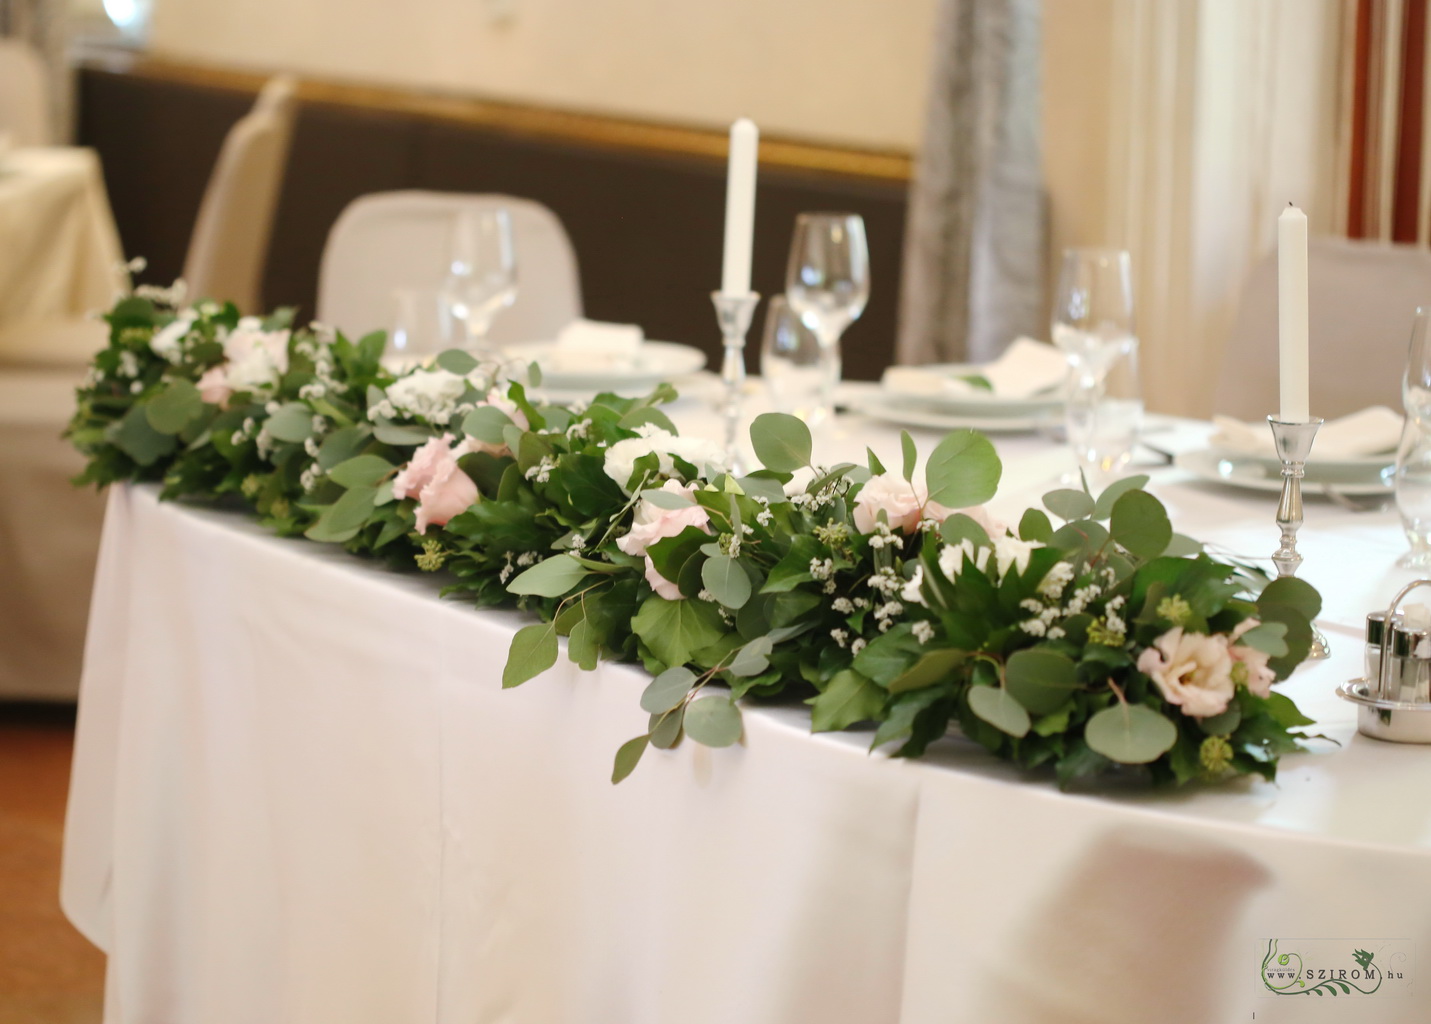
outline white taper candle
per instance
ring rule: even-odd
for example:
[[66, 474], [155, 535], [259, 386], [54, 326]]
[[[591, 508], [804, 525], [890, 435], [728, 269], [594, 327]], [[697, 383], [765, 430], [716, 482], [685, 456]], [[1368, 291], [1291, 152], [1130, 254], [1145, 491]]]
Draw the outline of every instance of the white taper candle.
[[721, 291], [727, 294], [747, 294], [750, 290], [758, 136], [758, 129], [750, 119], [742, 118], [733, 123], [730, 133], [723, 267]]
[[1278, 284], [1280, 419], [1287, 422], [1305, 422], [1310, 418], [1309, 401], [1309, 332], [1307, 218], [1300, 208], [1290, 206], [1280, 214], [1278, 222]]

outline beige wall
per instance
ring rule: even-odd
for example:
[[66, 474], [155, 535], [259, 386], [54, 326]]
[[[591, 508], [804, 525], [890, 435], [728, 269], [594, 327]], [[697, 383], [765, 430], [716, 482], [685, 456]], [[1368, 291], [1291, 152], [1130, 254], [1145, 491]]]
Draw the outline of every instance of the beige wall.
[[241, 0], [154, 0], [151, 46], [160, 55], [260, 70], [289, 69], [326, 77], [480, 94], [490, 98], [715, 127], [742, 115], [753, 117], [768, 133], [833, 143], [911, 150], [920, 136], [936, 0]]

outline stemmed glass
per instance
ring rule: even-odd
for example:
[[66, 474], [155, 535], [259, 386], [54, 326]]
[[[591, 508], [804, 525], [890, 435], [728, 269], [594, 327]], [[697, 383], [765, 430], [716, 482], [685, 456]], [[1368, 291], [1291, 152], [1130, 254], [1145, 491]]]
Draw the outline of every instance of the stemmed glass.
[[1402, 391], [1403, 403], [1406, 415], [1394, 471], [1395, 502], [1411, 548], [1396, 564], [1401, 567], [1422, 570], [1431, 568], [1431, 336], [1431, 318], [1425, 308], [1418, 307], [1414, 318]]
[[833, 415], [834, 391], [841, 374], [840, 337], [849, 325], [861, 315], [869, 297], [869, 260], [864, 224], [859, 215], [846, 213], [804, 213], [797, 216], [787, 270], [785, 296], [790, 308], [814, 334], [819, 344], [821, 377], [818, 404], [809, 413], [810, 422], [819, 422]]
[[1051, 328], [1053, 342], [1064, 352], [1070, 367], [1066, 412], [1067, 436], [1081, 472], [1101, 480], [1116, 474], [1128, 464], [1142, 428], [1143, 407], [1138, 372], [1138, 342], [1134, 332], [1130, 254], [1125, 250], [1099, 249], [1068, 249], [1064, 254]]
[[454, 219], [449, 270], [441, 290], [441, 300], [447, 319], [463, 331], [466, 347], [479, 352], [487, 349], [487, 337], [496, 314], [514, 302], [518, 286], [516, 253], [510, 214], [505, 207], [465, 209]]

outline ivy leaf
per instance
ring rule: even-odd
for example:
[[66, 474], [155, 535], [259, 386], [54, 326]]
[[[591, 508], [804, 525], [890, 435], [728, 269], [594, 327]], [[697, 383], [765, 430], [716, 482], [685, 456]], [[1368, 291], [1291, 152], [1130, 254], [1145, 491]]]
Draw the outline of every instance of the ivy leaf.
[[929, 499], [948, 508], [962, 508], [981, 504], [994, 497], [1002, 472], [1002, 464], [993, 446], [986, 437], [971, 430], [961, 430], [950, 433], [934, 450], [925, 465]]
[[809, 466], [813, 445], [811, 433], [807, 425], [795, 416], [783, 413], [763, 413], [756, 417], [750, 426], [750, 436], [756, 456], [765, 468], [778, 472], [793, 472]]
[[1064, 488], [1052, 491], [1044, 495], [1043, 504], [1054, 514], [1067, 521], [1077, 520], [1090, 516], [1096, 507], [1094, 500], [1083, 490]]
[[335, 466], [328, 472], [329, 478], [346, 488], [372, 486], [396, 468], [387, 460], [375, 455], [358, 455]]
[[611, 780], [613, 784], [618, 784], [631, 774], [639, 762], [650, 741], [650, 734], [644, 734], [624, 743], [618, 750], [615, 756]]
[[967, 695], [970, 708], [976, 716], [1003, 732], [1016, 738], [1024, 737], [1032, 726], [1028, 712], [1015, 698], [1002, 688], [990, 686], [972, 686]]
[[478, 361], [472, 354], [460, 349], [448, 349], [438, 354], [435, 359], [437, 366], [459, 377], [465, 377], [480, 366]]
[[729, 609], [735, 610], [741, 608], [750, 598], [752, 591], [750, 578], [737, 560], [726, 555], [719, 555], [706, 559], [701, 570], [702, 582], [717, 602]]
[[1120, 703], [1103, 710], [1092, 716], [1085, 725], [1084, 738], [1091, 749], [1115, 762], [1127, 764], [1144, 764], [1154, 761], [1173, 746], [1177, 739], [1178, 731], [1173, 722], [1163, 715], [1144, 705]]
[[694, 653], [717, 642], [725, 632], [724, 626], [714, 606], [704, 602], [689, 600], [668, 601], [654, 594], [647, 597], [631, 622], [632, 630], [661, 662], [667, 665], [682, 665], [690, 661]]
[[524, 627], [515, 634], [509, 650], [508, 659], [503, 671], [502, 682], [503, 688], [516, 687], [554, 666], [558, 655], [557, 633], [553, 623], [541, 623]]
[[1134, 556], [1149, 560], [1157, 557], [1165, 551], [1174, 534], [1165, 508], [1160, 501], [1145, 491], [1132, 490], [1125, 493], [1114, 502], [1111, 515], [1110, 534], [1117, 543]]
[[708, 747], [724, 747], [732, 745], [741, 737], [742, 723], [740, 712], [728, 696], [707, 696], [694, 701], [687, 706], [684, 719], [684, 732], [694, 740]]
[[551, 598], [563, 596], [591, 572], [576, 558], [569, 554], [563, 553], [544, 560], [524, 570], [507, 585], [508, 592], [519, 595], [532, 595]]
[[646, 688], [640, 699], [641, 708], [650, 714], [661, 714], [671, 710], [678, 706], [685, 700], [697, 678], [695, 672], [684, 666], [675, 666], [664, 671], [655, 677]]
[[878, 686], [862, 674], [851, 669], [845, 669], [835, 674], [822, 693], [807, 701], [812, 707], [812, 732], [819, 732], [841, 730], [858, 722], [877, 718], [883, 708], [885, 695]]
[[1078, 687], [1077, 667], [1071, 659], [1059, 652], [1038, 648], [1029, 648], [1015, 652], [1009, 657], [1005, 669], [1006, 684], [1009, 692], [1027, 710], [1036, 715], [1050, 714], [1065, 705]]
[[146, 404], [146, 412], [149, 425], [155, 430], [164, 434], [178, 434], [204, 410], [204, 403], [196, 386], [189, 381], [178, 378]]
[[302, 443], [313, 435], [313, 413], [304, 403], [291, 402], [283, 405], [265, 422], [264, 426], [270, 436], [280, 441], [292, 443]]

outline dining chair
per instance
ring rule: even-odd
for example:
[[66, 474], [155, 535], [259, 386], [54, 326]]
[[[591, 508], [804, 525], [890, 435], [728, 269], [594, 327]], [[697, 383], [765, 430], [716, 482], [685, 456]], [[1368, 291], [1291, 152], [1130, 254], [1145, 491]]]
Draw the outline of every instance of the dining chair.
[[25, 147], [50, 145], [54, 141], [49, 119], [49, 91], [44, 60], [32, 45], [18, 39], [0, 37], [0, 134], [8, 134], [12, 145]]
[[[1310, 240], [1308, 251], [1311, 413], [1329, 420], [1376, 404], [1401, 408], [1400, 388], [1415, 307], [1431, 305], [1431, 251], [1406, 245], [1329, 238]], [[1255, 267], [1244, 288], [1237, 317], [1222, 355], [1214, 412], [1257, 421], [1278, 409], [1278, 355], [1277, 264], [1275, 252]]]
[[397, 191], [360, 196], [345, 208], [330, 231], [321, 259], [317, 303], [317, 319], [354, 334], [390, 328], [398, 289], [431, 289], [434, 295], [448, 272], [453, 228], [460, 211], [506, 206], [512, 221], [517, 263], [518, 287], [514, 303], [495, 318], [489, 337], [499, 343], [554, 339], [561, 328], [583, 315], [576, 252], [561, 222], [551, 210], [535, 201], [506, 195]]

